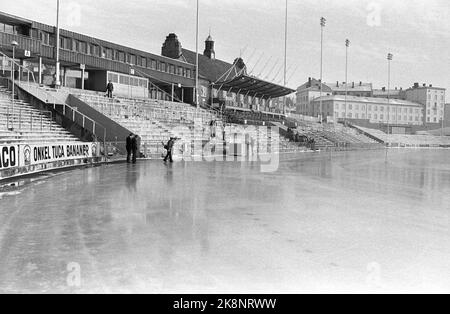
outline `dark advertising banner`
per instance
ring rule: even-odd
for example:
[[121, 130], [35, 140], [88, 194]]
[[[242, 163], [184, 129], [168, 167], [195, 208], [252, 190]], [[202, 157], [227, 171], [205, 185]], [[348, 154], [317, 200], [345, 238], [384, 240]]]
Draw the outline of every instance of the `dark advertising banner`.
[[0, 170], [10, 169], [11, 168], [18, 167], [19, 165], [19, 146], [17, 145], [6, 145], [4, 146], [0, 146]]

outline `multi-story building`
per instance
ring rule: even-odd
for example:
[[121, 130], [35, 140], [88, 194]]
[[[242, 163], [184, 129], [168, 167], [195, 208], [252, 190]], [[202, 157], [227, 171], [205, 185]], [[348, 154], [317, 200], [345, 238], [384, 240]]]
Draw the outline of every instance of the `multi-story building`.
[[322, 88], [322, 94], [320, 91], [320, 80], [309, 78], [308, 81], [297, 89], [297, 113], [299, 114], [311, 116], [320, 116], [322, 112], [310, 103], [321, 96], [340, 95], [346, 96], [344, 95], [359, 97], [371, 97], [373, 88], [371, 83], [362, 83], [364, 82], [354, 83], [336, 82], [336, 84], [331, 84], [323, 83]]
[[424, 112], [423, 119], [424, 124], [434, 124], [441, 123], [444, 118], [444, 111], [446, 96], [446, 89], [434, 87], [431, 85], [424, 84], [420, 87], [418, 83], [415, 83], [413, 87], [406, 90], [406, 100], [421, 104], [424, 108]]
[[384, 87], [381, 89], [374, 89], [373, 92], [373, 97], [378, 98], [386, 98], [393, 99], [406, 100], [406, 94], [405, 90], [402, 89], [404, 88], [397, 88], [389, 90]]
[[320, 105], [321, 99], [324, 112], [327, 116], [335, 121], [344, 120], [365, 120], [369, 123], [376, 124], [405, 125], [423, 125], [423, 106], [419, 104], [407, 101], [394, 99], [389, 100], [381, 98], [348, 96], [346, 100], [345, 96], [338, 95], [334, 96], [327, 96], [313, 100], [311, 105], [316, 108], [313, 110], [318, 110]]

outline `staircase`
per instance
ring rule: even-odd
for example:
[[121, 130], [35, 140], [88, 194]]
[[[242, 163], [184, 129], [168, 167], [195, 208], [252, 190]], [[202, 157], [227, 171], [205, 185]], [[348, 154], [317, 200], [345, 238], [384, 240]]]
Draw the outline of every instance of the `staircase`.
[[77, 138], [53, 121], [51, 112], [42, 111], [35, 108], [31, 105], [21, 100], [15, 99], [13, 103], [10, 91], [5, 87], [0, 86], [0, 143], [17, 143], [15, 144], [26, 143], [30, 144], [37, 143], [64, 142], [78, 142]]

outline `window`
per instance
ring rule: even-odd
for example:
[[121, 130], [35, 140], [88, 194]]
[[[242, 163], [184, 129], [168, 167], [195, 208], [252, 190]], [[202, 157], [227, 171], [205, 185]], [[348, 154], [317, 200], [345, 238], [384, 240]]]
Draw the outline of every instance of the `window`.
[[79, 49], [79, 42], [77, 40], [73, 39], [72, 42], [72, 49], [73, 51], [77, 51], [78, 53]]
[[157, 68], [157, 61], [152, 59], [151, 62], [151, 68], [156, 70]]
[[112, 60], [113, 58], [113, 50], [108, 48], [107, 50], [106, 48], [106, 58]]
[[145, 68], [147, 68], [147, 59], [146, 58], [142, 58], [141, 62], [141, 66]]
[[186, 72], [186, 76], [187, 78], [191, 78], [192, 77], [192, 73], [190, 69], [187, 69]]
[[135, 65], [136, 65], [136, 62], [137, 60], [135, 55], [130, 55], [130, 64]]
[[174, 65], [170, 65], [170, 68], [169, 73], [171, 74], [175, 74], [175, 66]]
[[118, 78], [120, 77], [116, 74], [112, 73], [108, 73], [108, 81], [112, 81], [114, 83], [119, 83], [119, 79]]
[[87, 44], [84, 42], [79, 42], [79, 52], [85, 54], [87, 53]]
[[121, 62], [125, 62], [125, 53], [123, 52], [119, 52], [119, 56], [118, 60]]
[[121, 75], [120, 78], [120, 84], [125, 85], [130, 85], [130, 78], [127, 76]]
[[167, 71], [167, 67], [166, 63], [161, 63], [161, 69], [159, 69], [163, 72], [166, 72]]

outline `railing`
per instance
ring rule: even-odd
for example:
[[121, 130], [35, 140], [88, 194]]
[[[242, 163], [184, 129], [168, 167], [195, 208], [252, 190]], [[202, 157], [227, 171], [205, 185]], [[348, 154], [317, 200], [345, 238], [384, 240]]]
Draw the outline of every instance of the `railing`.
[[107, 129], [101, 124], [90, 118], [76, 109], [68, 105], [61, 100], [56, 97], [46, 90], [37, 85], [33, 84], [26, 85], [19, 83], [19, 86], [37, 98], [44, 102], [49, 106], [53, 108], [53, 110], [63, 114], [63, 116], [67, 118], [89, 131], [97, 138], [101, 139], [104, 144], [106, 141], [106, 135]]
[[46, 130], [52, 131], [54, 128], [52, 121], [52, 112], [48, 111], [41, 111], [37, 112], [33, 109], [13, 108], [7, 108], [5, 113], [0, 110], [0, 116], [5, 115], [6, 117], [6, 129], [12, 131], [17, 131], [21, 132], [26, 131], [38, 131], [42, 132]]

